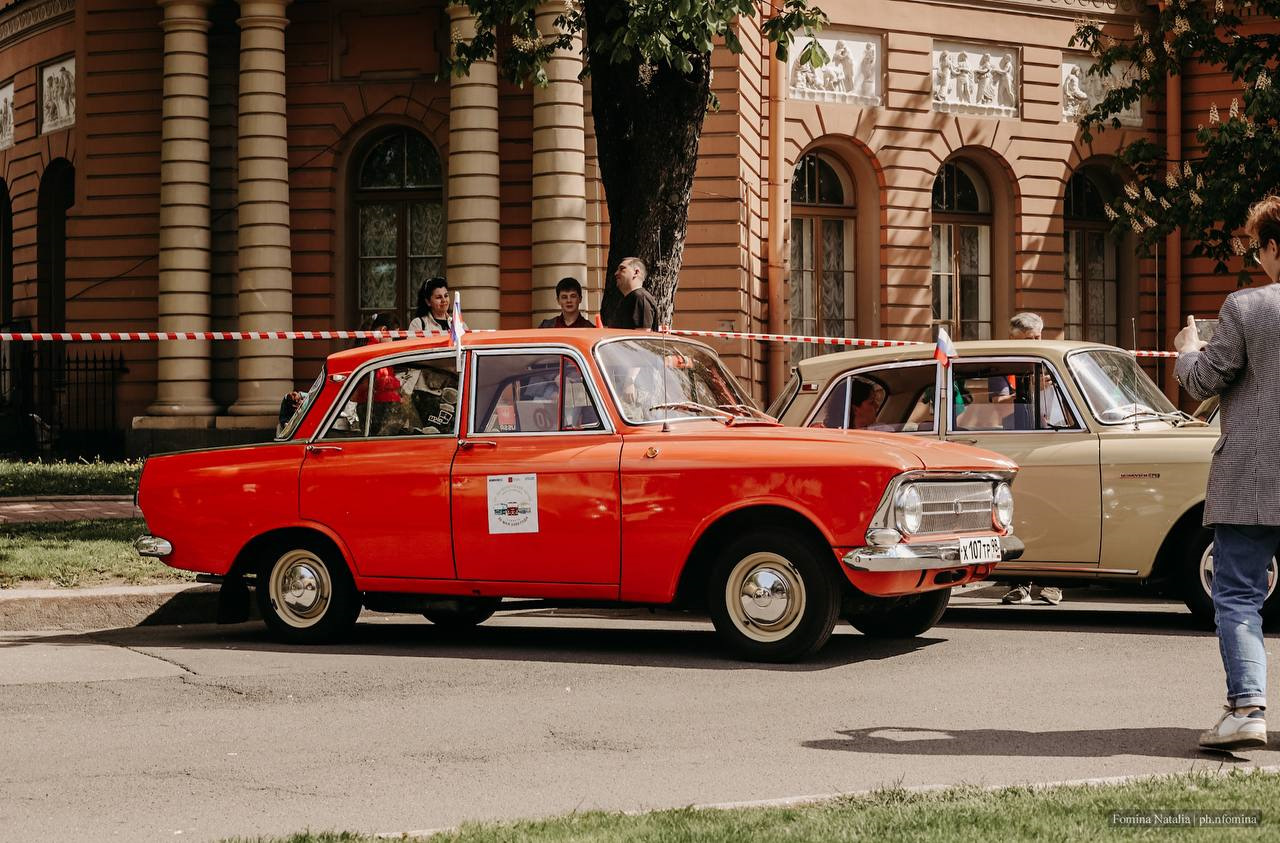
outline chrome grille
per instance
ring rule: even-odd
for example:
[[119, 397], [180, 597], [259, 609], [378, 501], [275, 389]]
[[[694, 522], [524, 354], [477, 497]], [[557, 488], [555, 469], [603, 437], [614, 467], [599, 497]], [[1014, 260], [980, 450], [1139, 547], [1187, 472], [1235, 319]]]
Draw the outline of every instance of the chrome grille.
[[923, 517], [919, 534], [979, 531], [992, 529], [993, 484], [988, 481], [958, 481], [954, 482], [919, 482], [914, 484], [920, 495], [923, 506]]

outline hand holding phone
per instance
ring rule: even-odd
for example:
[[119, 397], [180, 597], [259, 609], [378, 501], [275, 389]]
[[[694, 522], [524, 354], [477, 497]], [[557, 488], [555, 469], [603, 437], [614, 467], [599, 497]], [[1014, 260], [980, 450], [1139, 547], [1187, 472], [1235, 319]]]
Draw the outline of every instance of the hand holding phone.
[[1208, 344], [1201, 339], [1194, 315], [1188, 315], [1187, 324], [1177, 335], [1174, 340], [1175, 349], [1180, 353], [1186, 353], [1202, 349]]

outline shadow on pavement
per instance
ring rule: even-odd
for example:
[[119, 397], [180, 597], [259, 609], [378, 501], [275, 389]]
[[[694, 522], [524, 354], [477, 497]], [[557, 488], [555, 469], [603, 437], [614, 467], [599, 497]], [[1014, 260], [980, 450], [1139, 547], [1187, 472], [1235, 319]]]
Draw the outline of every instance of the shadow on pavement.
[[358, 623], [346, 642], [328, 645], [304, 646], [275, 642], [261, 623], [172, 627], [126, 628], [85, 633], [7, 639], [0, 647], [34, 644], [64, 646], [113, 644], [144, 651], [171, 649], [209, 649], [280, 653], [340, 655], [508, 661], [689, 668], [708, 670], [756, 670], [810, 672], [896, 657], [940, 643], [945, 638], [875, 639], [853, 633], [835, 634], [815, 657], [794, 664], [765, 664], [742, 661], [727, 652], [710, 629], [622, 629], [605, 627], [483, 626], [464, 631], [451, 631], [423, 623], [383, 623]]
[[[937, 625], [943, 628], [959, 628], [1098, 633], [1127, 633], [1203, 637], [1214, 637], [1214, 630], [1203, 626], [1191, 614], [1159, 611], [1069, 608], [1048, 605], [1041, 607], [972, 607], [952, 606]], [[1280, 633], [1275, 630], [1268, 630], [1269, 637]]]
[[884, 726], [838, 732], [844, 737], [802, 742], [804, 748], [882, 755], [1027, 757], [1068, 758], [1098, 758], [1129, 755], [1147, 757], [1197, 759], [1225, 763], [1248, 763], [1249, 758], [1228, 752], [1202, 750], [1196, 745], [1201, 730], [1170, 727], [1032, 732], [1005, 729], [933, 730], [911, 727]]

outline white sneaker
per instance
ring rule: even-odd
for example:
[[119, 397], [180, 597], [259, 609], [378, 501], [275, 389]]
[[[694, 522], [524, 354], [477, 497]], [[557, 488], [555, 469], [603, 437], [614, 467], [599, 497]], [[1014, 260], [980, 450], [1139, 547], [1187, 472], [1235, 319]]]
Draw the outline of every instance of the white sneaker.
[[1231, 706], [1227, 708], [1215, 727], [1202, 733], [1199, 740], [1199, 745], [1206, 748], [1226, 750], [1265, 747], [1267, 743], [1267, 732], [1264, 712], [1260, 709], [1245, 716], [1237, 716]]

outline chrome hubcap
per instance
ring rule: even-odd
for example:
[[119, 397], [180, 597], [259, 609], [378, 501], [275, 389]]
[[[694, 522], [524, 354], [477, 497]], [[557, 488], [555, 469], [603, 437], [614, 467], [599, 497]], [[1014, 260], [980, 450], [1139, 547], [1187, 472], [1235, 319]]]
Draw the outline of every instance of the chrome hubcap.
[[754, 640], [768, 642], [780, 640], [792, 632], [803, 614], [806, 598], [804, 584], [798, 572], [787, 559], [777, 554], [763, 552], [750, 555], [739, 562], [732, 571], [726, 584], [725, 599], [730, 616], [740, 631]]
[[[1214, 570], [1213, 542], [1207, 545], [1202, 555], [1200, 566], [1200, 578], [1202, 586], [1206, 594], [1212, 597], [1212, 585]], [[1266, 598], [1269, 599], [1275, 591], [1278, 577], [1280, 577], [1280, 565], [1278, 565], [1277, 559], [1273, 557], [1269, 566]]]
[[309, 551], [295, 550], [287, 553], [279, 559], [273, 567], [269, 583], [271, 601], [281, 619], [293, 627], [303, 628], [313, 625], [323, 617], [331, 599], [332, 585], [327, 567]]

